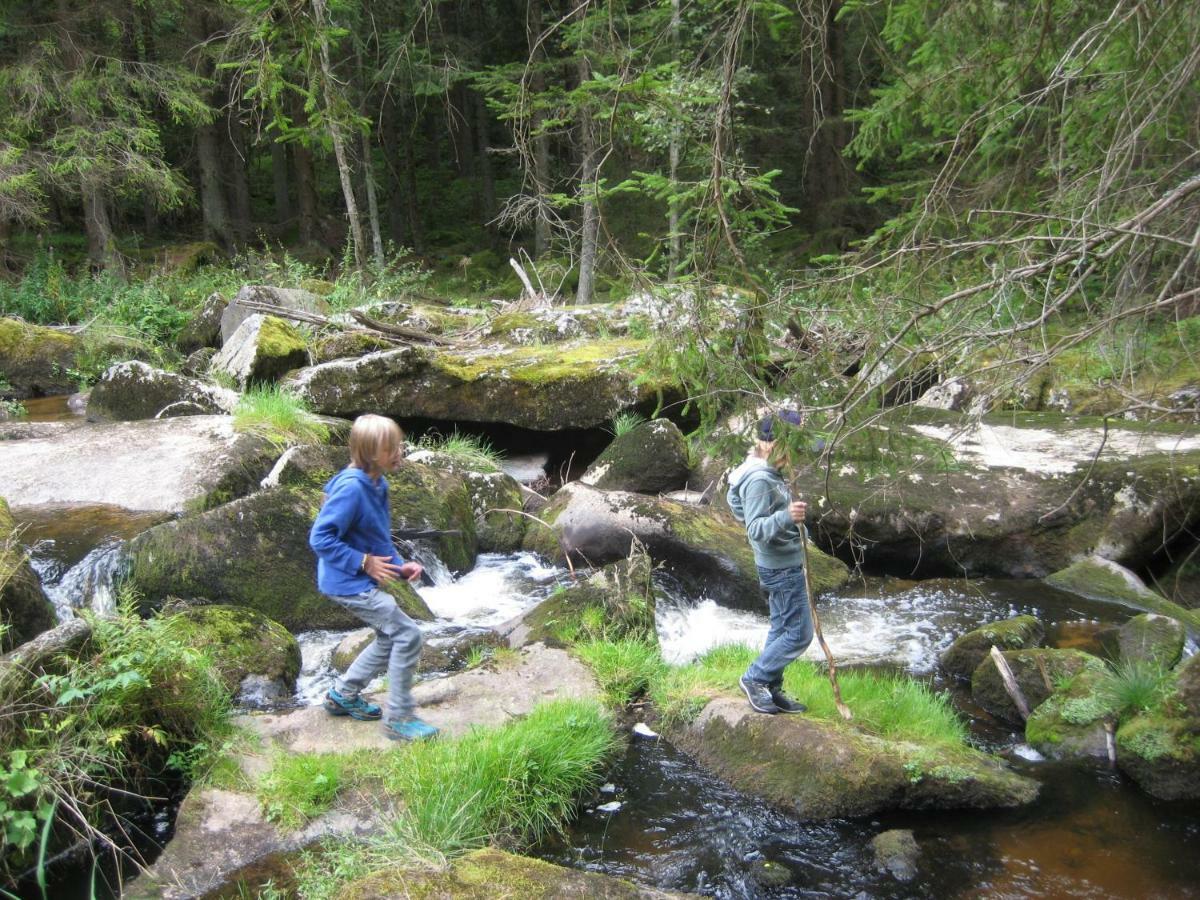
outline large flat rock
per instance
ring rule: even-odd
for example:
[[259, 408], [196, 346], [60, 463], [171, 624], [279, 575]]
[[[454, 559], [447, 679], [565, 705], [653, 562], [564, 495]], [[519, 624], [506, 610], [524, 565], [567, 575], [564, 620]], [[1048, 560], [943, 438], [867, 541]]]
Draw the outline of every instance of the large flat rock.
[[0, 445], [0, 491], [12, 507], [72, 504], [105, 504], [136, 510], [180, 512], [233, 480], [258, 480], [270, 467], [262, 440], [235, 433], [229, 416], [197, 416], [191, 417], [106, 424], [40, 423], [6, 425]]

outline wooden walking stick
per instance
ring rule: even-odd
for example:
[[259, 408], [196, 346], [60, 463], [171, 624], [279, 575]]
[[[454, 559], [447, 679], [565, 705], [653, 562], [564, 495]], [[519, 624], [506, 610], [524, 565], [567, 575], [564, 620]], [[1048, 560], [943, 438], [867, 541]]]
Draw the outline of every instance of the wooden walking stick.
[[822, 633], [816, 608], [810, 572], [807, 533], [804, 523], [798, 525], [801, 537], [803, 564], [806, 590], [814, 631], [827, 660], [829, 677], [837, 709], [843, 719], [850, 721], [853, 717], [852, 712], [842, 699], [836, 673], [836, 664], [832, 653]]

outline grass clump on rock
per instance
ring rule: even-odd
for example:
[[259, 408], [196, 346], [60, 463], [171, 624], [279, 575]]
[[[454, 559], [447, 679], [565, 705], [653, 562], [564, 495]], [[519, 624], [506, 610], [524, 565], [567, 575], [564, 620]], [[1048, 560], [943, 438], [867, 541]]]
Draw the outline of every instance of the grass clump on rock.
[[279, 446], [298, 444], [326, 443], [329, 438], [329, 428], [312, 413], [303, 399], [276, 386], [271, 385], [252, 388], [242, 395], [234, 412], [234, 431], [257, 435]]
[[417, 448], [445, 455], [471, 471], [488, 473], [501, 472], [502, 454], [498, 451], [484, 438], [473, 435], [461, 433], [456, 430], [447, 436], [425, 436], [416, 443]]

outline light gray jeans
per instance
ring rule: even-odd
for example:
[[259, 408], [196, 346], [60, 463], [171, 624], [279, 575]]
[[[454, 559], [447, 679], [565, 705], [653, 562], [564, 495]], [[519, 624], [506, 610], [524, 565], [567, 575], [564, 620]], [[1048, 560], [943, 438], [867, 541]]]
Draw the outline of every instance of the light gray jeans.
[[384, 722], [393, 722], [410, 718], [413, 714], [411, 687], [423, 640], [422, 632], [413, 620], [400, 610], [392, 597], [377, 587], [359, 594], [344, 596], [330, 596], [333, 600], [356, 616], [375, 631], [375, 640], [360, 653], [344, 674], [335, 683], [335, 689], [345, 697], [357, 697], [370, 681], [386, 669], [388, 681], [388, 695], [383, 717]]

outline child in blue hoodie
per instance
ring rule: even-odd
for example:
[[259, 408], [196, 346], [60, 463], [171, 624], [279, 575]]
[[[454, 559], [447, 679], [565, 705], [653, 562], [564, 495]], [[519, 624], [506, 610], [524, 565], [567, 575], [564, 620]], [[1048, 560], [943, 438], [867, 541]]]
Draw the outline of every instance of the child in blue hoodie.
[[[423, 640], [419, 627], [379, 585], [398, 578], [418, 582], [423, 570], [419, 563], [403, 561], [392, 542], [387, 480], [382, 475], [399, 467], [404, 455], [403, 432], [393, 420], [379, 415], [363, 415], [356, 419], [349, 435], [350, 465], [333, 476], [324, 487], [326, 498], [310, 532], [309, 542], [317, 557], [318, 589], [374, 629], [377, 638], [363, 650], [326, 696], [324, 707], [332, 715], [347, 715], [359, 720], [382, 720], [387, 737], [399, 740], [419, 740], [436, 736], [437, 729], [414, 716], [411, 685]], [[359, 696], [364, 687], [386, 667], [389, 682], [386, 712]]]

